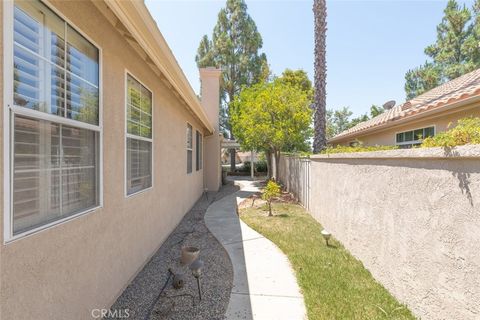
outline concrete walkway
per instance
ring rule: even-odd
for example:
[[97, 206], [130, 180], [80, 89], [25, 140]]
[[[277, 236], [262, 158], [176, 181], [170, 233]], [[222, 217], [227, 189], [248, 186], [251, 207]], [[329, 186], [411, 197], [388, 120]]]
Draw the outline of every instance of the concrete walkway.
[[295, 276], [287, 258], [273, 243], [249, 227], [238, 218], [237, 211], [237, 204], [258, 191], [258, 182], [242, 179], [234, 182], [241, 187], [239, 191], [212, 204], [207, 210], [205, 217], [206, 226], [225, 248], [232, 262], [234, 273], [233, 286], [229, 303], [226, 314], [226, 319], [293, 320], [299, 320], [306, 319], [306, 311], [302, 295], [297, 284]]

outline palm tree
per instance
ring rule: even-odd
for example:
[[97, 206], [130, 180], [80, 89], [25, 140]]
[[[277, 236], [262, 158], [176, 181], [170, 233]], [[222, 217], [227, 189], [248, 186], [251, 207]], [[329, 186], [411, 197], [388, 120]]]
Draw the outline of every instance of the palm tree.
[[315, 28], [315, 67], [314, 84], [315, 88], [314, 103], [314, 135], [313, 150], [315, 154], [325, 149], [326, 145], [326, 36], [327, 26], [326, 19], [327, 15], [326, 4], [326, 0], [314, 0], [313, 8]]

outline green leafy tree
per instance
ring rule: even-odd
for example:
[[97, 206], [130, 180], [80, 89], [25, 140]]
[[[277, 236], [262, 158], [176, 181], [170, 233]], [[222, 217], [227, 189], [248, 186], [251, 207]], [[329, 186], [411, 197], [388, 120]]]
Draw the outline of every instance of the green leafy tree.
[[476, 0], [473, 6], [472, 11], [472, 21], [470, 25], [468, 30], [469, 34], [466, 38], [462, 48], [466, 56], [466, 59], [469, 64], [476, 67], [480, 66], [480, 52], [479, 48], [480, 38], [480, 0]]
[[272, 209], [272, 200], [280, 195], [280, 187], [275, 181], [271, 180], [269, 180], [264, 190], [263, 189], [262, 198], [263, 200], [267, 201], [268, 206], [269, 210], [269, 217], [273, 216]]
[[370, 117], [373, 118], [385, 112], [385, 109], [376, 105], [372, 105], [370, 109]]
[[282, 82], [296, 86], [306, 93], [310, 100], [314, 99], [313, 98], [313, 90], [312, 83], [308, 77], [307, 73], [303, 70], [298, 70], [286, 69], [282, 74], [280, 78]]
[[478, 16], [480, 8], [479, 1], [476, 2], [473, 8], [474, 22], [471, 21], [472, 13], [465, 5], [461, 6], [454, 0], [449, 0], [444, 11], [444, 16], [441, 22], [437, 27], [437, 38], [436, 42], [425, 49], [425, 54], [432, 60], [419, 67], [409, 70], [405, 76], [405, 88], [407, 99], [411, 99], [445, 82], [458, 77], [475, 69], [480, 66], [480, 54], [478, 49], [478, 45], [480, 37], [480, 19]]
[[327, 138], [330, 138], [336, 135], [349, 128], [350, 128], [350, 118], [353, 113], [348, 107], [344, 107], [338, 110], [327, 110]]
[[362, 122], [364, 122], [370, 119], [370, 117], [366, 114], [364, 114], [362, 115], [352, 119], [349, 123], [348, 125], [348, 129], [352, 128], [353, 127]]
[[338, 110], [327, 110], [327, 138], [329, 139], [340, 133], [353, 127], [360, 123], [368, 120], [381, 114], [385, 111], [383, 107], [379, 107], [373, 104], [370, 108], [370, 117], [367, 113], [351, 119], [350, 118], [353, 114], [349, 107], [344, 107]]
[[[230, 108], [235, 96], [239, 94], [243, 86], [248, 86], [265, 80], [269, 73], [266, 55], [259, 52], [263, 45], [262, 38], [253, 20], [247, 12], [247, 6], [244, 0], [227, 0], [225, 7], [220, 10], [211, 41], [206, 34], [200, 42], [195, 59], [198, 67], [214, 66], [222, 69], [222, 73], [220, 123], [221, 130], [234, 140], [230, 122], [231, 112]], [[235, 170], [235, 150], [231, 151], [231, 170]]]
[[408, 100], [412, 99], [421, 94], [431, 89], [436, 87], [441, 84], [441, 68], [432, 63], [427, 62], [421, 66], [408, 71], [405, 76], [406, 81], [405, 86], [406, 95]]
[[274, 154], [277, 171], [279, 166], [280, 152], [285, 151], [303, 151], [308, 148], [307, 142], [312, 135], [311, 122], [312, 111], [307, 93], [295, 85], [289, 84], [279, 78], [269, 82], [257, 84], [245, 89], [235, 98], [232, 110], [232, 130], [243, 148], [251, 150], [266, 151], [269, 178], [273, 175], [271, 163], [272, 156]]

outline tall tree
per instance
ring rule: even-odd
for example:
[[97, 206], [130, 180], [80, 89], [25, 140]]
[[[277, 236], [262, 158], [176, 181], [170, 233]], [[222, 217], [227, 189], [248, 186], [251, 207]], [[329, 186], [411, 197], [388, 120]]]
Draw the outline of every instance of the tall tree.
[[305, 143], [310, 139], [312, 134], [311, 123], [312, 110], [310, 106], [310, 100], [306, 92], [298, 86], [278, 79], [271, 82], [258, 84], [245, 89], [236, 97], [232, 110], [232, 127], [235, 135], [244, 149], [262, 150], [266, 152], [270, 178], [272, 174], [271, 158], [274, 154], [277, 171], [279, 167], [280, 151], [303, 151], [310, 147]]
[[327, 113], [328, 117], [327, 126], [331, 128], [329, 131], [334, 134], [333, 136], [338, 134], [345, 130], [350, 129], [350, 118], [353, 113], [348, 107], [344, 107], [338, 110], [328, 110]]
[[314, 134], [313, 151], [317, 153], [323, 150], [326, 146], [327, 139], [326, 138], [326, 77], [327, 73], [326, 66], [326, 40], [327, 24], [326, 20], [327, 16], [326, 0], [314, 0], [313, 8], [314, 16], [315, 38], [315, 79], [314, 83], [315, 87], [314, 100]]
[[[222, 69], [222, 73], [220, 122], [221, 130], [232, 139], [234, 138], [231, 128], [230, 118], [231, 114], [231, 104], [234, 100], [235, 96], [239, 94], [243, 86], [248, 86], [265, 80], [269, 73], [266, 55], [259, 52], [263, 45], [262, 38], [253, 20], [247, 12], [247, 6], [244, 0], [227, 0], [225, 7], [221, 9], [218, 15], [218, 19], [213, 31], [212, 40], [205, 36], [201, 40], [195, 59], [198, 67], [214, 66]], [[235, 170], [235, 150], [231, 150], [231, 171]]]
[[436, 42], [425, 49], [425, 54], [432, 59], [421, 66], [408, 71], [405, 76], [406, 81], [405, 88], [407, 99], [411, 99], [445, 82], [458, 77], [475, 69], [480, 66], [480, 54], [478, 49], [478, 45], [480, 37], [480, 20], [478, 16], [480, 8], [478, 0], [475, 4], [473, 9], [475, 18], [473, 22], [471, 21], [472, 13], [465, 5], [461, 6], [454, 0], [449, 0], [444, 11], [444, 16], [441, 22], [437, 27], [437, 37]]
[[419, 67], [410, 70], [406, 72], [405, 79], [405, 88], [407, 100], [413, 99], [415, 97], [427, 91], [436, 87], [442, 83], [441, 76], [441, 68], [433, 63], [427, 62], [425, 64]]

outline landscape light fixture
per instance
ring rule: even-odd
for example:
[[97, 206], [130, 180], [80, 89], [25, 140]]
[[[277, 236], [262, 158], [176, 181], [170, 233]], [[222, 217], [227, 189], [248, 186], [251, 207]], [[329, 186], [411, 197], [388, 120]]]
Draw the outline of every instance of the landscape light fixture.
[[198, 291], [199, 296], [199, 300], [202, 300], [201, 290], [200, 283], [199, 279], [201, 275], [203, 266], [204, 264], [202, 260], [198, 259], [191, 263], [189, 267], [192, 272], [192, 275], [196, 278]]
[[329, 232], [325, 229], [324, 228], [321, 232], [322, 237], [325, 239], [327, 246], [329, 246], [329, 240], [331, 237], [331, 233]]

